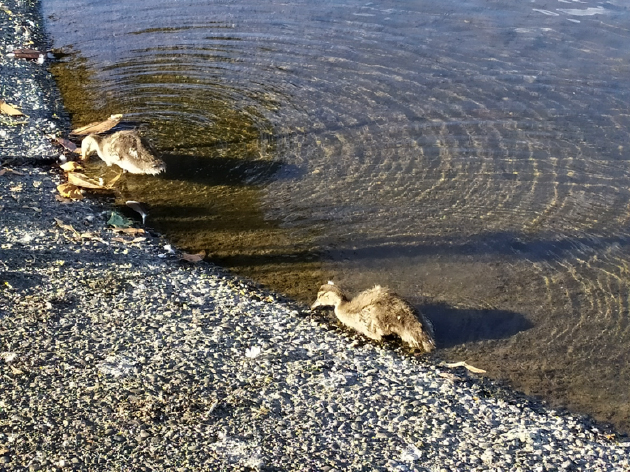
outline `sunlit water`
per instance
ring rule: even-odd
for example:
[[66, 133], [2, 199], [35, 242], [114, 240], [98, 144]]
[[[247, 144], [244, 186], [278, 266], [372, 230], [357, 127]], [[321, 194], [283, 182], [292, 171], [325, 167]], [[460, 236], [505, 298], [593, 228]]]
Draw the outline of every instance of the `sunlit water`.
[[[523, 2], [469, 0], [359, 1], [199, 0], [174, 1], [130, 0], [123, 2], [43, 0], [53, 45], [71, 54], [53, 67], [75, 127], [119, 113], [138, 121], [169, 167], [164, 177], [124, 176], [119, 200], [140, 199], [152, 205], [149, 223], [189, 250], [207, 249], [211, 259], [303, 301], [312, 301], [319, 284], [331, 278], [353, 292], [376, 283], [389, 285], [416, 303], [434, 321], [442, 358], [465, 360], [526, 391], [630, 429], [630, 189], [630, 0]], [[90, 171], [114, 176], [116, 172], [96, 162]]]

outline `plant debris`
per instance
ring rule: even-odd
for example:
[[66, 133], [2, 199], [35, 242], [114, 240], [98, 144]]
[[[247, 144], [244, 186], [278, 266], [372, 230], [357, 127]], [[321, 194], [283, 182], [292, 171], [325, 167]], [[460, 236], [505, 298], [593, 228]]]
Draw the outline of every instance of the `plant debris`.
[[94, 122], [84, 126], [76, 129], [71, 132], [71, 135], [79, 136], [93, 134], [97, 134], [105, 132], [109, 130], [115, 126], [119, 123], [123, 116], [122, 114], [117, 114], [109, 116], [111, 117], [105, 121], [99, 122]]

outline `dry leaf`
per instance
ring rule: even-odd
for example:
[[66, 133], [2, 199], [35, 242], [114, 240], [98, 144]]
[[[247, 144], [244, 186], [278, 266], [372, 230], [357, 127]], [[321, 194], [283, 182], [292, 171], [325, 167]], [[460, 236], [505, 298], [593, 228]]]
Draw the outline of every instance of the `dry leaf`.
[[65, 183], [57, 186], [58, 191], [62, 197], [78, 200], [85, 198], [79, 187], [69, 183]]
[[445, 372], [437, 374], [441, 377], [451, 381], [454, 382], [463, 380], [462, 378], [450, 373]]
[[471, 372], [479, 374], [482, 373], [486, 373], [486, 370], [480, 369], [468, 364], [464, 361], [459, 361], [461, 362], [452, 363], [448, 363], [444, 365], [449, 368], [464, 367]]
[[95, 234], [90, 232], [85, 232], [87, 233], [83, 233], [79, 236], [83, 239], [85, 239], [97, 241], [102, 243], [106, 245], [108, 245], [108, 243], [101, 238], [99, 237]]
[[54, 218], [54, 219], [59, 227], [63, 229], [71, 231], [77, 236], [79, 236], [79, 233], [70, 225], [64, 224], [63, 221], [57, 218]]
[[101, 185], [97, 180], [92, 179], [81, 173], [73, 172], [67, 174], [68, 176], [68, 182], [78, 187], [88, 188], [93, 189], [105, 189], [105, 187]]
[[206, 255], [206, 251], [200, 251], [202, 252], [196, 254], [182, 253], [181, 257], [182, 259], [192, 263], [196, 263], [202, 261]]
[[81, 152], [74, 143], [66, 139], [58, 137], [53, 137], [53, 140], [59, 144], [67, 150], [71, 152], [80, 154]]
[[37, 60], [44, 57], [44, 53], [40, 51], [32, 49], [15, 49], [9, 54], [17, 58], [22, 58], [26, 59]]
[[1, 176], [7, 173], [7, 172], [10, 173], [21, 176], [25, 175], [24, 173], [8, 168], [0, 168], [0, 176]]
[[16, 108], [8, 104], [2, 100], [0, 100], [0, 113], [2, 113], [11, 116], [23, 116], [25, 115]]
[[132, 240], [126, 240], [122, 238], [116, 237], [111, 240], [127, 244], [134, 244], [146, 241], [147, 238], [141, 237], [135, 238]]
[[105, 187], [109, 189], [113, 188], [113, 185], [120, 179], [123, 174], [123, 172], [121, 172], [108, 183]]
[[40, 208], [33, 206], [22, 206], [22, 208], [26, 209], [30, 209], [35, 211], [41, 213], [42, 210]]
[[82, 127], [76, 129], [71, 132], [72, 135], [83, 135], [103, 133], [103, 132], [107, 131], [115, 126], [119, 123], [123, 116], [122, 114], [117, 114], [115, 115], [111, 115], [110, 118], [102, 122], [94, 122]]
[[119, 233], [132, 234], [142, 234], [145, 232], [144, 229], [140, 228], [135, 228], [129, 227], [131, 228], [114, 228], [113, 231]]
[[[63, 203], [70, 203], [73, 201], [69, 198], [66, 198], [58, 194], [56, 194], [55, 197], [56, 201]], [[66, 185], [71, 185], [69, 184], [63, 184]], [[83, 198], [82, 194], [81, 197], [82, 198]], [[78, 197], [77, 199], [79, 199]]]
[[10, 366], [11, 369], [13, 374], [16, 375], [23, 375], [24, 373], [23, 371], [19, 369], [12, 366]]
[[69, 161], [65, 163], [60, 165], [60, 168], [66, 172], [75, 172], [75, 171], [83, 169], [83, 168], [80, 164], [75, 161]]

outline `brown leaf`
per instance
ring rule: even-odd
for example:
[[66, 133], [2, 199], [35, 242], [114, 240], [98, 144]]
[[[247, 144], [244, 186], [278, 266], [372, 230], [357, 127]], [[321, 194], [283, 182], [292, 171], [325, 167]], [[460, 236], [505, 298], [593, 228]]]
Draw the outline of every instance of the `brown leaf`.
[[12, 55], [17, 58], [22, 58], [36, 60], [40, 58], [40, 57], [45, 55], [40, 51], [32, 49], [15, 49], [12, 51]]
[[[63, 203], [70, 203], [73, 201], [69, 198], [66, 198], [58, 194], [56, 194], [55, 197], [56, 201]], [[81, 195], [81, 198], [83, 198], [83, 195]], [[71, 185], [69, 184], [63, 184], [66, 185]]]
[[65, 163], [60, 165], [59, 167], [66, 172], [74, 172], [78, 170], [82, 170], [83, 168], [80, 164], [75, 161], [69, 161]]
[[82, 191], [76, 186], [68, 183], [63, 184], [59, 185], [58, 184], [57, 189], [61, 196], [62, 197], [67, 199], [68, 198], [76, 200], [84, 199], [84, 195], [80, 192]]
[[469, 364], [464, 361], [459, 361], [461, 362], [452, 363], [448, 363], [444, 365], [449, 368], [464, 367], [471, 372], [479, 374], [482, 373], [486, 373], [486, 370], [481, 369], [473, 366]]
[[196, 254], [182, 253], [181, 257], [182, 259], [192, 263], [196, 263], [202, 261], [206, 255], [206, 251], [200, 251], [202, 252]]
[[90, 232], [85, 232], [87, 233], [83, 233], [79, 236], [83, 239], [85, 239], [97, 241], [102, 243], [106, 245], [108, 245], [108, 243], [101, 238], [99, 237], [95, 234]]
[[0, 171], [0, 176], [4, 175], [7, 171], [7, 169], [3, 168], [1, 168]]
[[131, 228], [114, 228], [113, 232], [129, 234], [135, 235], [133, 234], [142, 234], [145, 232], [144, 229], [139, 228], [135, 228], [129, 227]]
[[94, 189], [105, 189], [105, 187], [95, 180], [88, 177], [84, 174], [75, 172], [67, 173], [69, 183], [79, 187]]
[[121, 172], [108, 183], [107, 183], [105, 187], [109, 189], [113, 188], [114, 184], [120, 179], [123, 174], [123, 172]]
[[135, 238], [132, 240], [127, 240], [123, 238], [117, 237], [111, 238], [113, 242], [114, 241], [120, 242], [126, 244], [134, 244], [146, 241], [147, 238], [141, 237]]
[[57, 218], [54, 218], [54, 219], [59, 227], [66, 230], [72, 231], [75, 235], [79, 236], [79, 234], [71, 225], [63, 224], [65, 223], [61, 220]]
[[68, 151], [80, 154], [81, 152], [74, 143], [66, 139], [58, 137], [54, 137], [53, 140], [65, 148], [64, 149], [68, 150]]
[[23, 113], [21, 112], [16, 108], [8, 104], [2, 100], [0, 100], [0, 113], [2, 113], [11, 116], [23, 116]]
[[119, 123], [123, 116], [122, 114], [117, 114], [115, 115], [111, 115], [110, 118], [102, 122], [94, 122], [82, 127], [76, 129], [71, 132], [72, 135], [83, 135], [103, 133], [103, 132], [107, 131], [115, 126]]

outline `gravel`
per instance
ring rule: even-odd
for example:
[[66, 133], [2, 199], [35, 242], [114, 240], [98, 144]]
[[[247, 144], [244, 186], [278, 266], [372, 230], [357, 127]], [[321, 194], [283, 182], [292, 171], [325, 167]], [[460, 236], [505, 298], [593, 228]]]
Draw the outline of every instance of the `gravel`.
[[2, 135], [0, 189], [0, 470], [107, 470], [468, 471], [568, 471], [572, 470], [629, 471], [630, 440], [584, 417], [556, 410], [460, 369], [451, 370], [428, 358], [410, 356], [399, 344], [376, 344], [341, 329], [331, 320], [207, 263], [193, 264], [181, 260], [161, 236], [147, 231], [142, 241], [115, 232], [107, 223], [113, 208], [94, 199], [68, 203], [54, 198], [64, 175], [53, 165], [40, 165], [40, 159], [59, 155], [43, 135], [65, 128], [57, 94], [44, 65], [6, 57], [7, 46], [25, 47], [29, 38], [39, 38], [37, 2], [0, 1], [0, 88], [4, 101], [20, 106], [29, 117], [26, 125], [0, 124]]

